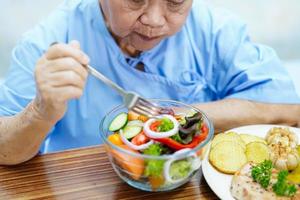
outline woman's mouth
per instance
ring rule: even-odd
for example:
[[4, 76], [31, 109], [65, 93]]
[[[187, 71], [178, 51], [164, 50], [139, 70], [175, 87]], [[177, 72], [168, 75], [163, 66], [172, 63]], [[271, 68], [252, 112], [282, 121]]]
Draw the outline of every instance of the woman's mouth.
[[152, 37], [147, 36], [139, 33], [135, 32], [138, 37], [147, 42], [155, 41], [156, 40], [162, 37], [161, 35]]

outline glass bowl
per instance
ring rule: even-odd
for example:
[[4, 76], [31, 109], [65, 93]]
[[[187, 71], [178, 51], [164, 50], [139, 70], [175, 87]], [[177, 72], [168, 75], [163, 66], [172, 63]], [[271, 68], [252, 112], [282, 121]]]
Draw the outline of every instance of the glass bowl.
[[[112, 143], [107, 139], [109, 135], [114, 134], [108, 130], [109, 125], [114, 118], [119, 114], [123, 112], [128, 112], [128, 109], [123, 105], [118, 106], [108, 113], [102, 120], [100, 126], [100, 134], [102, 139], [111, 164], [114, 170], [122, 180], [123, 180], [128, 184], [136, 188], [146, 191], [168, 191], [176, 188], [188, 182], [199, 169], [204, 155], [203, 148], [212, 138], [214, 131], [212, 123], [202, 111], [192, 106], [180, 102], [169, 100], [152, 99], [151, 101], [162, 107], [171, 108], [175, 111], [176, 115], [180, 109], [180, 114], [187, 114], [192, 111], [202, 113], [203, 121], [207, 126], [208, 132], [206, 139], [199, 143], [199, 145], [192, 149], [187, 149], [179, 154], [175, 153], [156, 156], [141, 154], [122, 148]], [[164, 168], [174, 162], [178, 162], [184, 159], [186, 160], [192, 158], [193, 160], [193, 165], [197, 167], [192, 167], [186, 176], [178, 180], [173, 181], [166, 177]], [[153, 170], [157, 170], [161, 175], [149, 176], [146, 171], [150, 169]]]

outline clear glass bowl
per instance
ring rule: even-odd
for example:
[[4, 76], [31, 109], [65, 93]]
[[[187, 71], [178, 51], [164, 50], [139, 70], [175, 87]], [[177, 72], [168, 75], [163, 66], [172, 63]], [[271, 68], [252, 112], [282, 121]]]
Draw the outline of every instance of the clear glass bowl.
[[194, 156], [193, 159], [197, 159], [200, 167], [203, 157], [203, 148], [212, 138], [214, 131], [212, 123], [202, 111], [192, 106], [172, 100], [166, 100], [152, 99], [151, 101], [163, 107], [174, 109], [176, 115], [176, 110], [180, 110], [180, 113], [184, 113], [188, 114], [192, 111], [200, 112], [203, 116], [203, 122], [208, 126], [208, 134], [205, 140], [201, 142], [198, 146], [181, 154], [174, 154], [158, 156], [152, 156], [136, 153], [119, 147], [107, 140], [108, 136], [113, 133], [108, 130], [109, 125], [114, 118], [121, 112], [129, 112], [123, 105], [118, 106], [108, 113], [102, 120], [100, 126], [100, 134], [106, 149], [108, 156], [113, 168], [120, 178], [133, 187], [146, 191], [168, 191], [176, 188], [188, 182], [199, 169], [191, 170], [190, 173], [179, 182], [167, 181], [163, 172], [160, 176], [152, 177], [146, 176], [143, 170], [145, 170], [145, 166], [149, 161], [160, 162], [163, 166], [171, 161], [184, 159]]

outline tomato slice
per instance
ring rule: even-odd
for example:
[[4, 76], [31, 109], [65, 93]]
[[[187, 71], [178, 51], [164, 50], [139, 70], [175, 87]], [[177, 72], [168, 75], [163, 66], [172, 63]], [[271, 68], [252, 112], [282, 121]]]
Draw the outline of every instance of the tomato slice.
[[149, 128], [151, 128], [149, 129], [156, 132], [161, 123], [161, 121], [156, 121], [152, 123]]
[[143, 131], [142, 132], [135, 136], [131, 141], [132, 144], [137, 145], [141, 145], [146, 143], [151, 140], [145, 135]]

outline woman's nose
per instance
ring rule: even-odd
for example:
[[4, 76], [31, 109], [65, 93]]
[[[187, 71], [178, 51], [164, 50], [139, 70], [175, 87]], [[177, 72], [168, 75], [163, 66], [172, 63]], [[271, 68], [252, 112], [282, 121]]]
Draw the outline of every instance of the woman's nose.
[[160, 5], [151, 5], [146, 9], [140, 19], [142, 24], [155, 28], [156, 27], [162, 27], [165, 23], [166, 22], [165, 18], [165, 14], [163, 10]]

